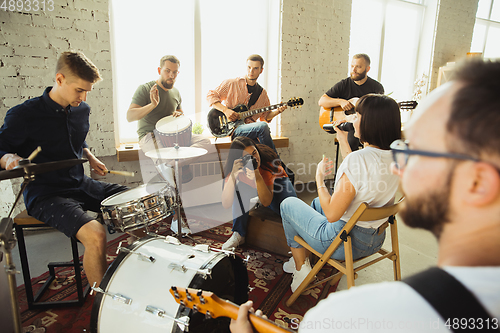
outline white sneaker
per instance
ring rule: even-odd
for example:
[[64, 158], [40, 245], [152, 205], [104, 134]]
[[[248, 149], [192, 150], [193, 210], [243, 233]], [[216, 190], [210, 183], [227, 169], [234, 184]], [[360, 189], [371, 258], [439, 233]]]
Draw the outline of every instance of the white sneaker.
[[308, 258], [306, 258], [305, 262], [302, 266], [300, 270], [300, 271], [295, 270], [293, 274], [293, 279], [291, 285], [292, 292], [295, 292], [296, 290], [305, 279], [312, 269]]
[[[183, 220], [181, 223], [181, 228], [182, 234], [190, 234], [192, 233], [189, 227], [185, 221]], [[176, 235], [178, 231], [178, 223], [177, 219], [172, 219], [171, 225], [170, 228]]]
[[260, 203], [259, 197], [257, 196], [253, 198], [252, 198], [249, 200], [250, 204], [251, 207], [255, 206]]
[[232, 250], [236, 248], [245, 242], [245, 237], [240, 235], [238, 232], [234, 231], [231, 237], [223, 244], [222, 249], [223, 250]]
[[283, 271], [287, 273], [294, 273], [296, 268], [295, 266], [295, 262], [293, 256], [288, 260], [288, 261], [283, 264]]

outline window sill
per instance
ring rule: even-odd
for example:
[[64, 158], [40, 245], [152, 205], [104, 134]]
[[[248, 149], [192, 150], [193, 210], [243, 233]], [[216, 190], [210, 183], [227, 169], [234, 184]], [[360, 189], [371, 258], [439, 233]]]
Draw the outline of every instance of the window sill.
[[[127, 144], [122, 144], [116, 148], [117, 152], [117, 160], [120, 162], [135, 161], [139, 160], [139, 152], [140, 148], [138, 143], [129, 143]], [[216, 146], [217, 150], [226, 149], [230, 148], [231, 141], [230, 137], [221, 138], [217, 139], [213, 137], [210, 138], [212, 144]], [[285, 148], [289, 146], [289, 137], [273, 137], [273, 141], [277, 149], [278, 148]], [[129, 146], [131, 148], [125, 148]]]

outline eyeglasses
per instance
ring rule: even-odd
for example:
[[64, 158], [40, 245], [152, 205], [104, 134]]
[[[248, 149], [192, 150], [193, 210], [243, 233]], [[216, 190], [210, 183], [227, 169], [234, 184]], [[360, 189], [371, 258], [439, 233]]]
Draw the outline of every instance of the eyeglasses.
[[477, 162], [481, 160], [474, 157], [466, 155], [461, 154], [449, 153], [442, 153], [410, 149], [407, 143], [401, 140], [395, 140], [390, 146], [393, 156], [395, 166], [399, 171], [405, 168], [407, 164], [410, 155], [418, 155], [430, 157], [443, 158], [449, 158], [463, 160], [468, 160]]
[[170, 69], [166, 69], [166, 73], [170, 75], [170, 74], [174, 74], [172, 75], [176, 76], [180, 73], [179, 72], [178, 70], [172, 71]]

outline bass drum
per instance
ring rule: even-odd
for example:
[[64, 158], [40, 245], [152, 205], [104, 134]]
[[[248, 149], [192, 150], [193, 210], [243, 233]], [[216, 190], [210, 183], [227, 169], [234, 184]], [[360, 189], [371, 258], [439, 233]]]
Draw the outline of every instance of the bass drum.
[[[99, 293], [95, 296], [91, 317], [91, 332], [113, 332], [184, 332], [177, 323], [168, 317], [179, 318], [189, 316], [189, 332], [215, 332], [220, 331], [217, 326], [228, 325], [229, 321], [224, 318], [205, 320], [204, 315], [180, 306], [174, 299], [168, 290], [173, 286], [211, 291], [221, 298], [227, 299], [237, 304], [242, 304], [248, 300], [248, 274], [241, 258], [237, 256], [229, 256], [220, 252], [200, 252], [194, 246], [166, 243], [165, 239], [148, 236], [131, 244], [126, 250], [121, 252], [106, 272], [99, 287], [107, 294]], [[216, 322], [220, 319], [226, 320], [223, 322]]]

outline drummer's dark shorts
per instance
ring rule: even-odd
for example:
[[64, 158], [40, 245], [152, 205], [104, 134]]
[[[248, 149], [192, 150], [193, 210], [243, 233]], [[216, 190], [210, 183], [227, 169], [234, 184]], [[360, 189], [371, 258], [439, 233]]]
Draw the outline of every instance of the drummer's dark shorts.
[[73, 193], [63, 196], [52, 196], [44, 198], [37, 198], [29, 211], [29, 215], [46, 224], [62, 232], [69, 237], [75, 236], [82, 226], [95, 218], [87, 214], [87, 210], [95, 212], [100, 212], [101, 202], [108, 197], [116, 193], [129, 189], [128, 187], [122, 185], [107, 183], [103, 183], [105, 191], [104, 197], [96, 199], [83, 192]]

